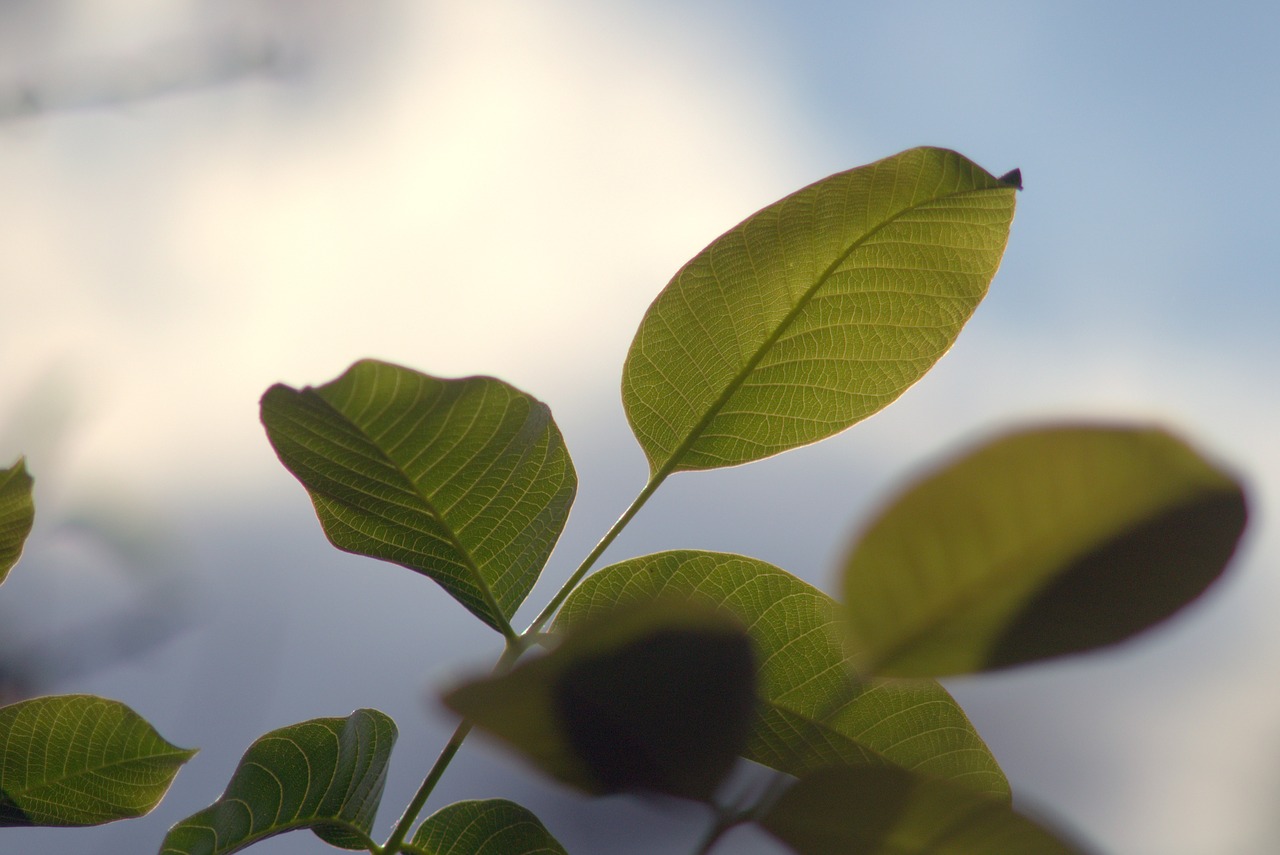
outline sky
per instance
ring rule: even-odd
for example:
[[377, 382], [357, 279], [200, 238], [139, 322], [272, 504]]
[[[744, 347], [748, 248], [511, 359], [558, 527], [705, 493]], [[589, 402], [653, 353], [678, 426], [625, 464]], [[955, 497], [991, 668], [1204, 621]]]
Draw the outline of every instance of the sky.
[[[425, 580], [328, 548], [301, 489], [275, 460], [257, 421], [257, 399], [271, 383], [325, 383], [359, 357], [383, 358], [442, 376], [495, 374], [550, 403], [582, 482], [576, 510], [531, 605], [541, 605], [643, 484], [646, 469], [618, 402], [620, 365], [643, 310], [683, 262], [746, 215], [813, 180], [921, 144], [955, 148], [997, 175], [1020, 167], [1024, 180], [1007, 255], [987, 297], [949, 355], [894, 405], [835, 439], [742, 468], [672, 477], [607, 557], [686, 547], [751, 553], [834, 591], [834, 567], [864, 517], [905, 479], [957, 446], [1010, 425], [1055, 418], [1159, 421], [1242, 475], [1251, 493], [1252, 527], [1228, 577], [1169, 624], [1113, 651], [949, 684], [1008, 773], [1023, 805], [1111, 853], [1272, 853], [1280, 834], [1271, 807], [1280, 791], [1280, 689], [1276, 683], [1280, 467], [1276, 386], [1279, 253], [1274, 240], [1280, 113], [1280, 12], [1263, 3], [1138, 4], [645, 2], [313, 3], [307, 16], [287, 2], [31, 1], [0, 5], [0, 292], [9, 322], [0, 342], [0, 463], [25, 453], [37, 481], [38, 526], [0, 598], [0, 642], [17, 651], [51, 651], [43, 692], [93, 691], [129, 702], [175, 743], [203, 747], [154, 815], [103, 830], [6, 831], [6, 841], [101, 853], [157, 848], [165, 827], [216, 798], [247, 743], [269, 728], [371, 705], [393, 714], [402, 732], [379, 828], [388, 827], [452, 725], [432, 692], [490, 664], [499, 641]], [[621, 851], [608, 830], [633, 821], [661, 836], [634, 842], [634, 852], [690, 850], [705, 818], [633, 799], [581, 804], [477, 740], [442, 783], [442, 799], [506, 794], [532, 807], [573, 852]], [[315, 842], [295, 833], [254, 848], [265, 853], [317, 852]], [[743, 839], [737, 851], [773, 851]]]

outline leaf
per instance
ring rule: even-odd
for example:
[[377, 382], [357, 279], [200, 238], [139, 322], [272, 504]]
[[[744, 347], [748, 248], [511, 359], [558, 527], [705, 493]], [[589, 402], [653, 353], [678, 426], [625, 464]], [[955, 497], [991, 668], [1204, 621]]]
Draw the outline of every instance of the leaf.
[[656, 477], [670, 472], [730, 466], [756, 460], [833, 435], [890, 404], [945, 354], [987, 290], [1007, 243], [1017, 183], [999, 180], [955, 152], [920, 147], [819, 181], [765, 208], [721, 236], [683, 267], [648, 309], [627, 355], [622, 388], [627, 417]]
[[19, 459], [13, 466], [0, 471], [0, 582], [1, 584], [20, 557], [24, 543], [31, 530], [34, 518], [34, 506], [32, 498], [33, 480], [26, 470], [24, 459]]
[[447, 706], [514, 747], [551, 776], [592, 794], [647, 790], [697, 799], [708, 799], [741, 753], [754, 717], [754, 651], [738, 622], [719, 612], [685, 603], [652, 602], [612, 612], [576, 628], [548, 655], [522, 663], [507, 674], [462, 685], [444, 698]]
[[1201, 593], [1224, 569], [1244, 528], [1247, 512], [1241, 487], [1181, 441], [1158, 429], [1071, 426], [1038, 428], [1010, 434], [963, 455], [909, 488], [875, 520], [850, 553], [844, 568], [845, 609], [856, 662], [869, 671], [896, 676], [936, 676], [998, 668], [1116, 643], [1169, 616]]
[[298, 391], [278, 383], [262, 398], [262, 420], [280, 460], [307, 488], [327, 537], [340, 549], [397, 563], [429, 576], [490, 626], [509, 633], [509, 620], [537, 579], [565, 523], [578, 483], [567, 449], [546, 405], [501, 381], [484, 377], [444, 380], [385, 363], [365, 359], [328, 385]]
[[515, 803], [501, 798], [460, 802], [446, 806], [428, 818], [418, 829], [411, 843], [413, 848], [427, 855], [568, 855], [565, 850], [531, 811]]
[[223, 855], [235, 852], [268, 837], [300, 828], [309, 828], [324, 841], [344, 849], [372, 849], [374, 844], [369, 835], [384, 788], [390, 753], [398, 733], [392, 719], [377, 710], [361, 709], [344, 718], [319, 718], [275, 730], [256, 740], [244, 754], [223, 795], [207, 808], [172, 826], [164, 841], [160, 855]]
[[820, 770], [805, 777], [786, 791], [759, 821], [764, 828], [801, 855], [924, 855], [1078, 855], [1083, 851], [1054, 833], [1013, 811], [1007, 802], [990, 798], [953, 784], [892, 767], [841, 767]]
[[147, 721], [121, 702], [88, 695], [65, 695], [29, 699], [0, 709], [0, 826], [89, 826], [140, 816], [154, 808], [164, 796], [181, 766], [197, 752], [175, 747], [163, 739]]
[[697, 551], [670, 551], [632, 559], [605, 568], [588, 578], [566, 601], [554, 626], [564, 632], [620, 606], [665, 597], [695, 598], [732, 613], [747, 627], [760, 657], [757, 687], [760, 713], [743, 756], [794, 776], [832, 764], [882, 764], [890, 762], [927, 774], [943, 777], [1007, 800], [1010, 787], [992, 755], [959, 706], [943, 688], [933, 681], [889, 682], [859, 687], [846, 665], [835, 601], [819, 590], [775, 566], [743, 556]]

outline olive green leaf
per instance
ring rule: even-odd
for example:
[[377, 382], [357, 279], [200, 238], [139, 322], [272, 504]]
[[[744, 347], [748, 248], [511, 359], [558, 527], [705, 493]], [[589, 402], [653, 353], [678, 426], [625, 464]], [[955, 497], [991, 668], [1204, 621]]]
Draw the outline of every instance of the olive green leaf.
[[1120, 641], [1165, 618], [1199, 595], [1223, 571], [1246, 524], [1246, 505], [1240, 485], [1179, 440], [1157, 428], [1060, 426], [1017, 431], [963, 455], [909, 488], [874, 521], [852, 549], [843, 568], [845, 612], [855, 662], [868, 672], [900, 676], [934, 676], [992, 669], [1098, 647]]
[[1057, 855], [1079, 855], [1083, 851], [1057, 834], [1013, 811], [1007, 801], [993, 799], [948, 782], [891, 767], [834, 767], [808, 774], [784, 793], [758, 823], [801, 855]]
[[688, 603], [654, 601], [611, 612], [574, 628], [550, 654], [520, 664], [509, 673], [463, 685], [444, 698], [449, 707], [525, 754], [544, 772], [590, 793], [649, 790], [698, 799], [709, 799], [744, 747], [755, 713], [755, 657], [750, 640], [737, 621], [719, 611]]
[[428, 818], [418, 829], [411, 843], [403, 851], [425, 855], [567, 855], [566, 851], [555, 839], [531, 811], [515, 803], [500, 798], [460, 802], [446, 806]]
[[830, 436], [885, 407], [915, 382], [946, 352], [986, 292], [1002, 257], [1013, 215], [1017, 182], [997, 179], [956, 152], [919, 147], [819, 181], [759, 211], [709, 245], [682, 268], [647, 310], [625, 361], [622, 390], [627, 417], [656, 477], [675, 471], [710, 469], [753, 461]]
[[620, 606], [665, 597], [691, 598], [710, 603], [736, 616], [749, 631], [760, 657], [757, 689], [760, 712], [743, 756], [794, 776], [828, 765], [893, 763], [930, 775], [947, 778], [981, 792], [1008, 799], [1010, 787], [994, 758], [959, 706], [941, 686], [930, 680], [860, 684], [852, 678], [842, 646], [837, 604], [823, 592], [771, 564], [744, 556], [688, 550], [659, 553], [629, 560], [604, 568], [589, 578], [566, 600], [554, 627], [566, 631]]
[[0, 826], [88, 826], [144, 815], [160, 802], [180, 768], [197, 752], [176, 747], [164, 740], [146, 720], [120, 702], [88, 695], [38, 697], [0, 708], [0, 822]]
[[576, 476], [565, 445], [546, 405], [499, 380], [484, 377], [444, 380], [385, 363], [365, 359], [330, 384], [298, 390], [276, 384], [262, 398], [262, 421], [281, 462], [306, 486], [328, 538], [340, 549], [397, 563], [429, 576], [487, 624], [511, 635], [509, 620], [537, 579], [565, 523], [576, 489]]
[[0, 582], [1, 584], [20, 557], [24, 543], [32, 527], [34, 516], [34, 506], [32, 498], [33, 480], [26, 470], [24, 459], [20, 459], [9, 468], [0, 471]]
[[305, 827], [330, 844], [345, 849], [374, 849], [369, 835], [384, 787], [390, 753], [398, 732], [392, 720], [378, 710], [360, 709], [345, 717], [315, 719], [275, 730], [256, 740], [244, 754], [223, 795], [212, 805], [173, 826], [164, 840], [160, 855], [227, 855], [268, 837]]

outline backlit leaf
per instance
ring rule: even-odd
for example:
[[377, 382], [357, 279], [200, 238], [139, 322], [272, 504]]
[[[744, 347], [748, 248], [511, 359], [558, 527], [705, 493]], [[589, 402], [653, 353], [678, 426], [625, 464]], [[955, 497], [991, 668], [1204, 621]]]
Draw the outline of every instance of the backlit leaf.
[[1006, 800], [993, 799], [954, 784], [891, 767], [841, 767], [815, 771], [792, 786], [758, 822], [800, 855], [1031, 855], [1079, 855], [1083, 851], [1059, 835], [1013, 811]]
[[35, 698], [0, 708], [0, 826], [86, 826], [140, 816], [150, 811], [164, 796], [181, 766], [195, 754], [194, 750], [180, 749], [165, 741], [146, 720], [120, 702], [88, 695], [67, 695]]
[[0, 470], [0, 584], [4, 580], [21, 555], [23, 545], [32, 527], [34, 516], [34, 507], [32, 497], [33, 480], [26, 470], [24, 460], [20, 459], [8, 469]]
[[385, 363], [365, 359], [330, 384], [298, 390], [276, 384], [262, 398], [262, 420], [281, 462], [306, 486], [328, 538], [340, 549], [397, 563], [429, 576], [487, 624], [503, 630], [537, 579], [563, 527], [576, 491], [576, 475], [560, 433], [544, 404], [501, 381], [484, 377], [444, 380]]
[[740, 464], [825, 438], [882, 409], [918, 379], [947, 351], [987, 290], [1007, 242], [1018, 182], [998, 179], [955, 152], [920, 147], [819, 181], [758, 212], [713, 242], [681, 269], [649, 308], [632, 343], [624, 368], [623, 399], [629, 421], [656, 475]]
[[567, 855], [566, 850], [557, 842], [533, 813], [517, 804], [501, 798], [460, 802], [446, 806], [431, 816], [419, 827], [411, 843], [412, 850], [427, 855]]
[[696, 598], [733, 613], [747, 627], [759, 654], [758, 694], [760, 713], [743, 756], [794, 775], [832, 764], [882, 764], [890, 762], [927, 774], [947, 778], [979, 791], [1007, 799], [1010, 787], [990, 751], [951, 696], [935, 681], [887, 682], [861, 686], [851, 677], [842, 646], [836, 603], [823, 592], [771, 564], [744, 556], [696, 551], [671, 551], [635, 558], [605, 568], [588, 578], [566, 601], [554, 626], [565, 631], [623, 605], [666, 597]]
[[1118, 642], [1161, 620], [1198, 596], [1224, 570], [1247, 521], [1241, 487], [1179, 440], [1158, 429], [1071, 426], [1017, 431], [968, 453], [915, 484], [888, 507], [857, 542], [844, 567], [844, 599], [855, 662], [879, 674], [905, 676], [936, 676], [1003, 667]]
[[160, 855], [227, 855], [262, 839], [300, 828], [309, 828], [329, 844], [347, 849], [368, 849], [374, 844], [369, 836], [385, 783], [388, 761], [397, 733], [393, 720], [377, 710], [361, 709], [344, 718], [320, 718], [274, 730], [253, 743], [242, 758], [224, 794], [209, 807], [176, 824], [166, 836]]
[[649, 790], [698, 799], [709, 799], [744, 747], [755, 713], [755, 658], [751, 642], [735, 619], [701, 605], [656, 601], [617, 610], [575, 628], [550, 654], [524, 662], [507, 674], [470, 683], [453, 691], [444, 699], [448, 706], [523, 753], [546, 773], [590, 793]]

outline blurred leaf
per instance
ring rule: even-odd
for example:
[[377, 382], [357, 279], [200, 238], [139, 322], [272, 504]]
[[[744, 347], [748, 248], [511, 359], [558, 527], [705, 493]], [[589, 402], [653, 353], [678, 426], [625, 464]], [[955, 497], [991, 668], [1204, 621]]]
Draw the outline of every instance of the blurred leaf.
[[328, 843], [345, 849], [367, 849], [375, 845], [369, 836], [384, 787], [390, 753], [398, 732], [392, 720], [380, 711], [361, 708], [345, 718], [319, 718], [269, 732], [253, 743], [243, 756], [224, 794], [207, 808], [174, 825], [165, 839], [160, 855], [223, 855], [235, 852], [268, 837], [306, 827]]
[[1007, 799], [1010, 787], [991, 753], [956, 702], [934, 681], [889, 682], [860, 687], [846, 666], [835, 602], [821, 591], [773, 565], [743, 556], [697, 551], [670, 551], [632, 559], [601, 569], [583, 583], [566, 601], [554, 626], [565, 631], [620, 606], [665, 597], [696, 598], [729, 611], [747, 627], [759, 654], [758, 693], [761, 711], [743, 756], [792, 775], [835, 764], [896, 764], [924, 773], [953, 780], [977, 790]]
[[576, 475], [561, 436], [545, 405], [505, 383], [485, 376], [446, 381], [390, 364], [365, 359], [330, 384], [298, 391], [277, 383], [262, 398], [262, 420], [280, 460], [307, 488], [328, 538], [340, 549], [394, 562], [429, 576], [487, 624], [502, 630], [534, 584], [563, 527], [576, 490]]
[[522, 663], [507, 674], [470, 683], [451, 692], [444, 700], [449, 707], [522, 752], [546, 773], [590, 793], [648, 790], [701, 799], [710, 797], [743, 748], [754, 717], [755, 659], [750, 640], [736, 621], [718, 611], [685, 603], [657, 601], [615, 611], [575, 628], [550, 654]]
[[555, 839], [532, 812], [516, 803], [499, 799], [460, 802], [446, 806], [427, 819], [418, 829], [411, 843], [413, 849], [429, 855], [567, 855], [566, 851]]
[[33, 480], [26, 470], [24, 459], [20, 459], [8, 469], [0, 470], [0, 584], [4, 580], [21, 555], [23, 545], [32, 527], [34, 516], [34, 506], [32, 498]]
[[884, 408], [919, 378], [947, 351], [987, 290], [1001, 259], [1013, 214], [1016, 185], [999, 180], [955, 152], [921, 147], [821, 180], [765, 208], [714, 241], [678, 272], [644, 315], [624, 366], [623, 399], [630, 424], [648, 459], [653, 475], [742, 464], [825, 438]]
[[1247, 520], [1241, 487], [1174, 437], [1153, 428], [1047, 427], [1010, 434], [966, 454], [912, 486], [883, 512], [856, 544], [845, 565], [845, 604], [856, 662], [870, 672], [901, 676], [937, 676], [1002, 667], [1115, 643], [1163, 619], [1199, 595], [1220, 574], [1234, 550]]
[[87, 826], [140, 816], [154, 808], [164, 796], [178, 771], [197, 752], [175, 747], [163, 739], [148, 722], [122, 703], [87, 694], [33, 698], [0, 709], [0, 826]]
[[841, 767], [815, 771], [792, 786], [759, 821], [762, 826], [801, 855], [1047, 855], [1078, 855], [1083, 851], [1011, 809], [1007, 801], [988, 798], [969, 789], [893, 767]]

